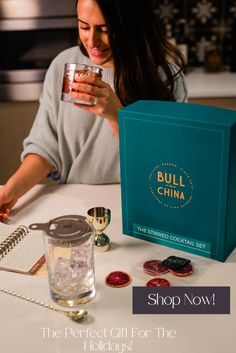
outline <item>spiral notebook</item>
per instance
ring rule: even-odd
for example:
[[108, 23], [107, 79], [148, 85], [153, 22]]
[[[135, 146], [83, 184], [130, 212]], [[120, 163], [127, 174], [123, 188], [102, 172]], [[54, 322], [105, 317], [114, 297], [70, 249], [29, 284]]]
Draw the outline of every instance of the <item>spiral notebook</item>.
[[0, 270], [4, 270], [9, 271], [27, 274], [34, 274], [45, 261], [44, 252], [44, 248], [43, 237], [42, 232], [38, 231], [29, 231], [27, 227], [22, 225], [16, 226], [10, 226], [0, 222]]

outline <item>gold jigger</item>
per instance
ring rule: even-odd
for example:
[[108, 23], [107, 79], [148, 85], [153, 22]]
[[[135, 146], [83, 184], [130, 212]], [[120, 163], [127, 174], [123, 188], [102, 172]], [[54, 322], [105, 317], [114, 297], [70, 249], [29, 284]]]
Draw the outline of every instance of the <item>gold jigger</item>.
[[89, 209], [87, 213], [87, 220], [90, 225], [94, 228], [95, 232], [95, 237], [94, 241], [95, 249], [103, 252], [108, 250], [110, 245], [110, 240], [108, 236], [104, 233], [103, 232], [108, 225], [110, 224], [111, 216], [111, 212], [110, 210], [103, 207], [95, 207], [90, 209]]

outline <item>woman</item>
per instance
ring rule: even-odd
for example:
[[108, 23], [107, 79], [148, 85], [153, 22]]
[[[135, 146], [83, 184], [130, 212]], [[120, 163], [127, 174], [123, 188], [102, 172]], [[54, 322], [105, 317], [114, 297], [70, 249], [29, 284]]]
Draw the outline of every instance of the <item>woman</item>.
[[[182, 60], [179, 53], [166, 40], [154, 15], [150, 0], [144, 3], [133, 0], [78, 0], [77, 5], [79, 36], [79, 46], [64, 51], [53, 60], [46, 75], [38, 112], [30, 134], [24, 142], [24, 150], [22, 154], [22, 164], [16, 172], [0, 190], [0, 220], [7, 219], [12, 208], [18, 199], [46, 176], [56, 179], [61, 183], [79, 183], [96, 184], [119, 183], [118, 117], [118, 109], [139, 99], [151, 99], [175, 101], [187, 101], [187, 95], [182, 70]], [[72, 96], [95, 104], [91, 106], [63, 102], [60, 98], [64, 65], [66, 63], [77, 63], [93, 64], [103, 68], [103, 77], [79, 76], [73, 84], [71, 94]], [[178, 65], [168, 64], [167, 57], [176, 59]]]

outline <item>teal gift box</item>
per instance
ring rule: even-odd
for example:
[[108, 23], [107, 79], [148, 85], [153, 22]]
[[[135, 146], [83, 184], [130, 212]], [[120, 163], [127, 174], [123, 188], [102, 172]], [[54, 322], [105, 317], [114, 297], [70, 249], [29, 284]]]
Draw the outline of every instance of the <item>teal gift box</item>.
[[120, 155], [122, 202], [122, 213], [123, 233], [132, 236], [202, 256], [224, 261], [236, 246], [236, 111], [222, 109], [199, 105], [174, 102], [150, 101], [139, 101], [121, 109], [119, 115]]

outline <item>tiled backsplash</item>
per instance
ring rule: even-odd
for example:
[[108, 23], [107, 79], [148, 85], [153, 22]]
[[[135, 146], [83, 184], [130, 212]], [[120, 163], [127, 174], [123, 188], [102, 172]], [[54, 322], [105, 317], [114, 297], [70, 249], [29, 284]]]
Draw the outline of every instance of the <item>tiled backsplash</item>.
[[236, 21], [236, 0], [157, 0], [153, 0], [155, 5], [157, 14], [164, 25], [168, 23], [172, 25], [173, 33], [178, 41], [178, 28], [177, 24], [179, 19], [184, 18], [187, 20], [187, 30], [189, 50], [189, 65], [196, 66], [203, 65], [203, 57], [204, 49], [209, 43], [212, 36], [215, 35], [222, 50], [223, 63], [226, 65], [230, 63], [230, 61], [232, 50], [232, 29], [234, 21]]

